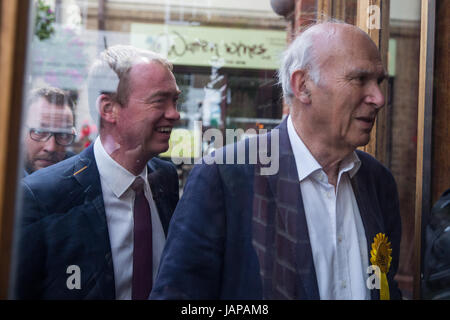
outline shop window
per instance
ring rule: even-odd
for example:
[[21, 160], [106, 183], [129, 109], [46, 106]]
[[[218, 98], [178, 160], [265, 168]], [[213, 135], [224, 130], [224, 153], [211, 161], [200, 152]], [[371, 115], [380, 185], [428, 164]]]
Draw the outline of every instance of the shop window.
[[[180, 185], [180, 196], [196, 159], [215, 150], [215, 140], [203, 141], [203, 133], [209, 129], [216, 129], [224, 133], [226, 129], [269, 130], [277, 126], [288, 113], [276, 77], [280, 56], [289, 39], [314, 19], [325, 20], [331, 17], [356, 25], [367, 27], [361, 17], [362, 3], [376, 5], [380, 1], [336, 0], [303, 1], [312, 5], [304, 12], [298, 12], [285, 18], [274, 14], [269, 1], [207, 0], [193, 1], [157, 0], [153, 1], [135, 0], [32, 0], [31, 25], [24, 88], [24, 111], [20, 141], [55, 139], [61, 154], [50, 159], [36, 159], [36, 164], [30, 164], [25, 142], [22, 151], [20, 178], [36, 170], [80, 153], [94, 143], [98, 135], [99, 125], [91, 114], [87, 80], [90, 67], [96, 56], [106, 48], [119, 44], [157, 51], [171, 61], [177, 84], [181, 92], [178, 102], [179, 120], [172, 132], [168, 151], [161, 153], [159, 157], [176, 164]], [[379, 118], [383, 119], [376, 129], [372, 141], [376, 143], [366, 148], [392, 171], [398, 186], [401, 213], [403, 224], [400, 263], [397, 278], [405, 298], [412, 298], [414, 245], [416, 181], [419, 104], [420, 40], [421, 21], [420, 0], [391, 0], [389, 11], [379, 10], [382, 30], [374, 37], [375, 31], [368, 32], [380, 47], [389, 76], [386, 86], [387, 104]], [[39, 89], [51, 87], [64, 91], [63, 105], [69, 105], [70, 109], [56, 108], [46, 113], [47, 127], [42, 125], [42, 115], [32, 107], [33, 96]], [[235, 140], [243, 139], [249, 136], [246, 132]], [[20, 211], [21, 193], [17, 197]]]

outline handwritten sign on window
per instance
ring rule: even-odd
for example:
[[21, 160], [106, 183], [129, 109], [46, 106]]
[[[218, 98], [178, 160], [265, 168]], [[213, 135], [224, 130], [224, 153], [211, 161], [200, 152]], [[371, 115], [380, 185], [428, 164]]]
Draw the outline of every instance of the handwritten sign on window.
[[130, 41], [132, 45], [158, 52], [167, 57], [173, 63], [177, 65], [198, 66], [208, 66], [250, 69], [278, 69], [280, 56], [286, 45], [286, 32], [275, 30], [245, 29], [195, 26], [133, 23], [131, 27]]

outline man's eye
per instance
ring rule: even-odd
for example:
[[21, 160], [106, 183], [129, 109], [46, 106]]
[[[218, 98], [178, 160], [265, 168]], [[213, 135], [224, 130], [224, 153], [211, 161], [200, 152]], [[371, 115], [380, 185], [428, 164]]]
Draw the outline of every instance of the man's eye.
[[35, 129], [32, 130], [33, 134], [38, 135], [45, 135], [48, 133], [46, 132], [41, 130]]

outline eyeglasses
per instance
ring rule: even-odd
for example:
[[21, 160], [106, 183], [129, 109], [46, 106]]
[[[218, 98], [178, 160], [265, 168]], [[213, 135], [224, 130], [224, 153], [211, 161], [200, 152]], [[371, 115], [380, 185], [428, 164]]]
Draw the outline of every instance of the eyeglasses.
[[63, 132], [56, 132], [33, 128], [29, 128], [29, 133], [32, 140], [40, 142], [45, 142], [49, 140], [53, 135], [57, 144], [63, 146], [67, 146], [71, 145], [74, 141], [76, 134], [75, 128], [72, 128], [71, 131], [73, 133]]

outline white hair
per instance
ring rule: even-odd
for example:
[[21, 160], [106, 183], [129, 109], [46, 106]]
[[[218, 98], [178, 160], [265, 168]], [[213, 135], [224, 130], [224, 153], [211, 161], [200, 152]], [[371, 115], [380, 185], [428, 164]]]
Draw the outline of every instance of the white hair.
[[316, 23], [308, 27], [300, 34], [294, 40], [284, 52], [282, 58], [281, 66], [278, 72], [279, 83], [282, 87], [284, 97], [287, 104], [291, 105], [294, 94], [290, 82], [292, 74], [297, 70], [302, 70], [307, 71], [309, 77], [315, 84], [319, 84], [321, 76], [321, 69], [318, 60], [318, 55], [315, 53], [314, 42], [319, 34], [331, 38], [335, 32], [335, 28], [330, 28], [324, 33], [318, 30], [317, 26], [325, 24], [347, 24], [337, 20], [325, 21], [327, 22]]

